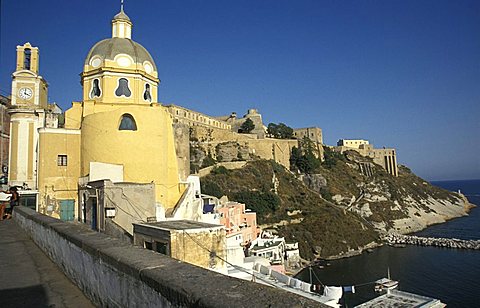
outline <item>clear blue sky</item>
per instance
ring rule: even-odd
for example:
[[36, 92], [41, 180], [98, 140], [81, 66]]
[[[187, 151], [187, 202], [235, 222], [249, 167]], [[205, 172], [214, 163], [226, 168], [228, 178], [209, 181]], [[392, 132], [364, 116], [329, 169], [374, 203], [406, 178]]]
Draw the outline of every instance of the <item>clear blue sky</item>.
[[[283, 122], [293, 127], [319, 126], [323, 129], [325, 144], [334, 145], [338, 139], [364, 138], [378, 147], [396, 147], [399, 162], [407, 165], [419, 175], [429, 180], [480, 178], [480, 1], [405, 1], [287, 1], [275, 0], [237, 1], [125, 0], [125, 10], [134, 23], [132, 38], [147, 48], [155, 59], [162, 82], [159, 88], [160, 102], [177, 104], [211, 115], [224, 115], [234, 111], [242, 115], [249, 108], [257, 108], [262, 114], [265, 122]], [[49, 99], [67, 110], [72, 101], [81, 99], [80, 73], [86, 55], [95, 42], [111, 36], [110, 20], [119, 10], [119, 1], [109, 0], [66, 1], [62, 0], [29, 1], [25, 0], [1, 0], [0, 93], [10, 92], [11, 73], [15, 70], [15, 47], [27, 41], [40, 48], [40, 71], [49, 83]]]

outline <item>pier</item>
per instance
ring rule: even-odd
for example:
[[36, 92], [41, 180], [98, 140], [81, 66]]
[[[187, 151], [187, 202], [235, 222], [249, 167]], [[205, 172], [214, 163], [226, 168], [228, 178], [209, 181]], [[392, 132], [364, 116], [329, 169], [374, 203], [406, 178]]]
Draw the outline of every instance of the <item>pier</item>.
[[431, 246], [447, 248], [466, 249], [480, 250], [480, 240], [465, 240], [453, 238], [443, 238], [423, 237], [408, 235], [390, 234], [385, 237], [386, 243], [393, 245], [408, 245], [427, 246]]

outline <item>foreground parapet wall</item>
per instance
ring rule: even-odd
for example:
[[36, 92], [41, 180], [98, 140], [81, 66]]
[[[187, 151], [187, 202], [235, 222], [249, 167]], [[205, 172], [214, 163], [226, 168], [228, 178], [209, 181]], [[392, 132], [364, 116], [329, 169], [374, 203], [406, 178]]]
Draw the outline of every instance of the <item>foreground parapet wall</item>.
[[103, 234], [91, 230], [85, 225], [64, 222], [38, 213], [28, 208], [19, 206], [15, 208], [14, 217], [17, 222], [32, 238], [36, 243], [92, 301], [95, 305], [107, 307], [327, 307], [319, 303], [282, 290], [226, 276], [191, 265], [139, 247], [132, 246]]

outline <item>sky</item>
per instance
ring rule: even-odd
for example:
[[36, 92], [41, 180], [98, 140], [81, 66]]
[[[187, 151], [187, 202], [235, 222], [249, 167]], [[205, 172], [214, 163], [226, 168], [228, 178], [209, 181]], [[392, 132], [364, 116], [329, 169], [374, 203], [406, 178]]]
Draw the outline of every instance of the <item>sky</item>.
[[[227, 115], [234, 111], [241, 116], [250, 108], [256, 108], [262, 115], [265, 124], [281, 122], [295, 128], [317, 126], [323, 129], [324, 143], [334, 146], [339, 139], [367, 139], [376, 147], [396, 147], [398, 162], [408, 166], [418, 175], [428, 180], [480, 179], [480, 1], [407, 0], [397, 1], [364, 0], [360, 1], [208, 0], [125, 0], [125, 11], [133, 22], [132, 39], [144, 46], [154, 58], [161, 81], [158, 96], [162, 103], [173, 103], [213, 116]], [[120, 8], [120, 0], [85, 0], [81, 1], [49, 0], [38, 1], [18, 0], [0, 0], [0, 94], [9, 96], [11, 89], [11, 74], [15, 68], [16, 46], [28, 42], [40, 48], [40, 74], [49, 82], [49, 102], [56, 102], [66, 111], [74, 101], [81, 101], [80, 75], [87, 52], [99, 40], [111, 37], [111, 20]]]

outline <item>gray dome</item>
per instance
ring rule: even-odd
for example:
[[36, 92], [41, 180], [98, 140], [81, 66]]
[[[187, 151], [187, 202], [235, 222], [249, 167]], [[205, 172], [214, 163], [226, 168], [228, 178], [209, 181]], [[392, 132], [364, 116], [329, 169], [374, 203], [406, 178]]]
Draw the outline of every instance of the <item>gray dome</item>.
[[157, 71], [156, 65], [153, 59], [147, 50], [141, 45], [137, 43], [130, 39], [114, 37], [114, 38], [105, 39], [97, 43], [91, 48], [85, 61], [85, 65], [89, 64], [91, 59], [95, 56], [98, 56], [102, 58], [102, 62], [105, 59], [114, 60], [115, 56], [119, 54], [126, 54], [132, 57], [135, 62], [142, 64], [145, 60], [151, 63], [153, 67], [154, 71]]

